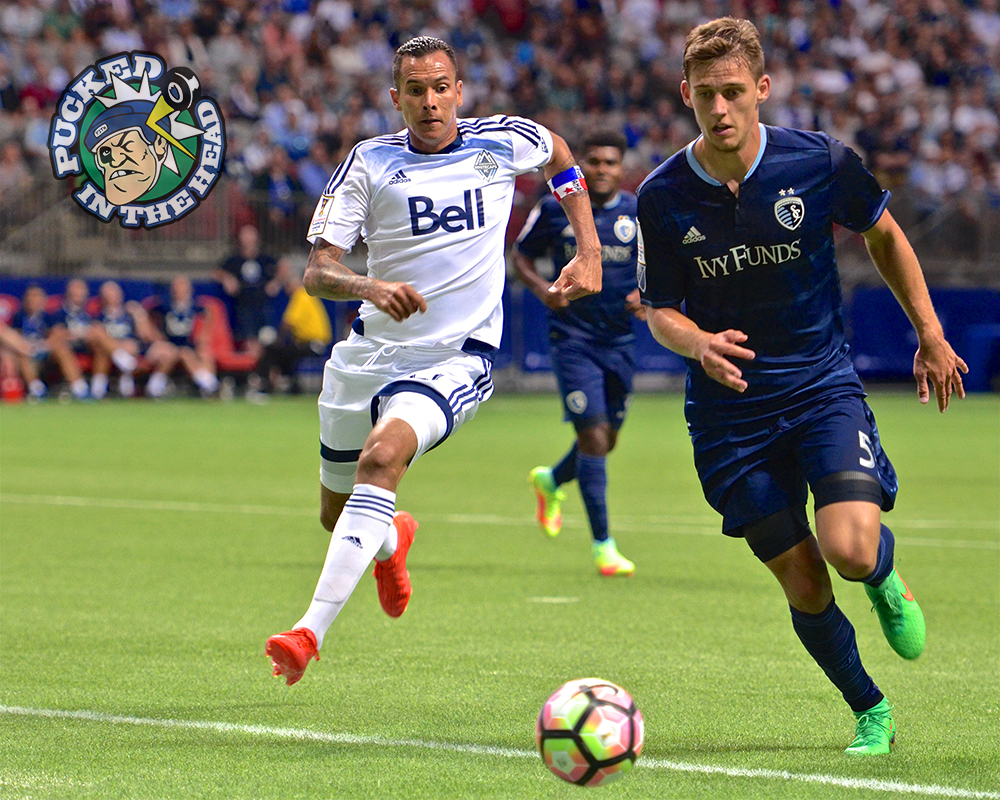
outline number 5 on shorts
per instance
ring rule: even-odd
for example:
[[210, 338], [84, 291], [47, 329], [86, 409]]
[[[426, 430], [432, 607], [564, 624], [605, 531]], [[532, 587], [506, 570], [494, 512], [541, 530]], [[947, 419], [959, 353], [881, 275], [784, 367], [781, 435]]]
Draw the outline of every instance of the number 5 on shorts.
[[859, 431], [859, 443], [861, 448], [865, 455], [860, 458], [859, 462], [861, 466], [870, 469], [875, 467], [876, 461], [871, 448], [871, 441], [868, 436], [863, 431]]

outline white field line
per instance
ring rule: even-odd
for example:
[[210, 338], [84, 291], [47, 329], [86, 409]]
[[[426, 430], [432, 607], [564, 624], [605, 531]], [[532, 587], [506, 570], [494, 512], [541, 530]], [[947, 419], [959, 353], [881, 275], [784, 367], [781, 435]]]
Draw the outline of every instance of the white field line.
[[[276, 516], [318, 517], [318, 509], [284, 506], [154, 500], [3, 493], [0, 497], [0, 508], [4, 504], [59, 506], [162, 512], [213, 513]], [[678, 515], [641, 517], [624, 516], [615, 520], [615, 528], [624, 532], [636, 532], [654, 529], [662, 533], [680, 535], [720, 536], [719, 520], [709, 517]], [[485, 514], [422, 514], [421, 520], [450, 524], [465, 525], [534, 526], [530, 515], [505, 516]], [[889, 518], [894, 530], [944, 529], [1000, 531], [1000, 521], [982, 520], [937, 520]], [[976, 549], [1000, 551], [1000, 540], [959, 540], [906, 536], [905, 541], [907, 545], [961, 549]], [[584, 520], [567, 520], [564, 524], [568, 528], [585, 527]]]
[[[85, 710], [71, 711], [0, 705], [0, 714], [35, 718], [66, 719], [114, 724], [185, 730], [199, 730], [225, 734], [246, 734], [254, 736], [349, 745], [424, 749], [514, 759], [538, 758], [535, 751], [474, 744], [467, 744], [416, 739], [399, 739], [317, 731], [304, 729], [249, 725], [210, 721], [162, 719], [115, 715]], [[894, 792], [932, 797], [967, 798], [978, 800], [1000, 800], [1000, 792], [980, 791], [937, 785], [926, 785], [873, 779], [840, 777], [832, 775], [797, 773], [782, 770], [748, 769], [680, 762], [661, 759], [640, 758], [638, 764], [641, 768], [742, 778], [775, 780], [818, 784], [870, 792]]]

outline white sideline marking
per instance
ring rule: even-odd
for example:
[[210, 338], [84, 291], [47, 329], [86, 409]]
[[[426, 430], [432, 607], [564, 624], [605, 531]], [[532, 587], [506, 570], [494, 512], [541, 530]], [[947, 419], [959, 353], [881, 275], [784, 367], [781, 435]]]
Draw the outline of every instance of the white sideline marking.
[[[318, 517], [318, 510], [284, 506], [214, 503], [122, 498], [101, 498], [6, 493], [0, 496], [0, 503], [118, 509], [141, 511], [207, 513]], [[679, 535], [721, 536], [719, 522], [712, 517], [680, 516], [621, 517], [615, 524], [616, 529], [626, 532], [646, 531], [653, 527], [664, 533]], [[483, 514], [423, 514], [420, 519], [451, 524], [476, 525], [531, 526], [533, 522], [529, 514], [506, 516]], [[897, 530], [918, 529], [953, 529], [1000, 530], [1000, 523], [989, 520], [934, 520], [891, 518], [892, 527]], [[1000, 540], [958, 540], [905, 536], [905, 545], [1000, 551]], [[586, 527], [583, 520], [563, 521], [566, 528]]]
[[542, 596], [540, 597], [529, 597], [527, 601], [531, 603], [548, 604], [570, 604], [579, 602], [580, 597]]
[[[91, 711], [71, 711], [0, 705], [0, 714], [49, 719], [66, 719], [162, 728], [213, 731], [219, 733], [240, 733], [278, 738], [351, 745], [378, 745], [384, 747], [405, 747], [508, 758], [537, 758], [536, 751], [472, 744], [466, 744], [414, 739], [393, 739], [377, 736], [362, 736], [302, 729], [191, 720], [160, 719], [115, 715]], [[974, 800], [1000, 800], [1000, 793], [933, 785], [926, 785], [871, 779], [844, 778], [831, 775], [794, 773], [782, 770], [732, 768], [714, 765], [706, 765], [640, 757], [638, 765], [644, 768], [704, 774], [716, 774], [740, 778], [756, 778], [814, 783], [857, 790], [895, 792], [938, 797], [968, 798]]]

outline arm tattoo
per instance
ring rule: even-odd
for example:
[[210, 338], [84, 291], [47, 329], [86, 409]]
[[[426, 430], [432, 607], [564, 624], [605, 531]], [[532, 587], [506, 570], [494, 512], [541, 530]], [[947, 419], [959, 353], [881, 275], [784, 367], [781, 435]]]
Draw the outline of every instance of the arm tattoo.
[[344, 253], [343, 249], [324, 242], [317, 242], [310, 254], [303, 281], [310, 294], [333, 300], [365, 299], [372, 284], [372, 279], [365, 275], [359, 275], [341, 263], [340, 259]]

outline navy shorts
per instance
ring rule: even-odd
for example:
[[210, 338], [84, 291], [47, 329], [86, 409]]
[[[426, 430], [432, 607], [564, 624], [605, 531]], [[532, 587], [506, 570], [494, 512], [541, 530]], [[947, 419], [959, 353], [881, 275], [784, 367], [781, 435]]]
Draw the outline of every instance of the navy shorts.
[[886, 512], [893, 507], [898, 487], [895, 471], [882, 448], [874, 416], [861, 395], [850, 395], [818, 400], [812, 408], [747, 424], [692, 432], [695, 461], [706, 499], [724, 518], [722, 531], [728, 535], [743, 536], [742, 528], [790, 508], [803, 520], [809, 489], [813, 491], [815, 508], [845, 500], [865, 500], [877, 503]]
[[564, 407], [564, 420], [572, 422], [577, 431], [607, 421], [615, 431], [620, 429], [624, 421], [631, 394], [635, 367], [632, 344], [614, 347], [602, 346], [573, 339], [551, 340], [552, 361]]

